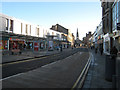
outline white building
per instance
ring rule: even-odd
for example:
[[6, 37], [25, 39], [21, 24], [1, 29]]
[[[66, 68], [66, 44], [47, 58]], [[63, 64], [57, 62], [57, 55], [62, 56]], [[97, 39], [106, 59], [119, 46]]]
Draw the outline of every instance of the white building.
[[58, 45], [58, 42], [63, 40], [62, 35], [63, 33], [62, 32], [58, 32], [47, 28], [41, 27], [43, 26], [36, 25], [26, 21], [22, 20], [12, 17], [5, 15], [0, 13], [0, 32], [2, 36], [1, 38], [0, 36], [0, 50], [4, 50], [5, 51], [9, 50], [13, 48], [20, 48], [20, 47], [24, 48], [38, 51], [38, 50], [46, 48], [47, 50], [48, 46], [48, 39], [47, 41], [48, 36], [54, 36], [53, 39], [55, 44], [57, 42]]

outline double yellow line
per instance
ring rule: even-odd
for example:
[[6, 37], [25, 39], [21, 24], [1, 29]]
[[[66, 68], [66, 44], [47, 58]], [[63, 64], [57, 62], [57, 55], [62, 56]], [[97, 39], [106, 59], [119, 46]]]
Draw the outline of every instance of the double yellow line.
[[[84, 68], [76, 81], [72, 87], [71, 90], [74, 90], [76, 88], [81, 88], [83, 83], [83, 79], [81, 85], [78, 85], [81, 87], [76, 87], [80, 82], [81, 79], [84, 73], [86, 68], [88, 65], [89, 64], [90, 66], [91, 60], [90, 62], [92, 54], [89, 52], [89, 57], [87, 62]], [[88, 68], [89, 68], [89, 67], [88, 66]], [[84, 77], [84, 79], [85, 79], [85, 78]]]

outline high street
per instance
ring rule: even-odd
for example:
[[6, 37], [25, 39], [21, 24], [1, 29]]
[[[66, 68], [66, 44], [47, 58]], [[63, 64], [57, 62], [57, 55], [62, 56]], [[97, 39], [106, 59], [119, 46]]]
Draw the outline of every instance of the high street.
[[41, 57], [37, 58], [34, 58], [26, 60], [13, 62], [5, 63], [2, 65], [2, 76], [3, 78], [13, 75], [24, 72], [29, 71], [42, 66], [49, 63], [59, 60], [64, 59], [64, 58], [69, 56], [72, 55], [82, 49], [75, 49], [71, 50], [72, 49], [59, 53], [48, 56]]
[[[68, 52], [63, 52], [57, 55], [54, 55], [42, 58], [40, 59], [39, 57], [38, 59], [29, 61], [10, 64], [8, 63], [4, 65], [3, 66], [3, 83], [2, 81], [3, 88], [72, 88], [72, 87], [76, 81], [78, 77], [83, 69], [85, 65], [88, 60], [89, 56], [89, 51], [88, 53], [87, 49], [79, 48], [75, 49], [74, 49]], [[9, 68], [9, 71], [6, 70]], [[28, 71], [30, 72], [27, 72]]]

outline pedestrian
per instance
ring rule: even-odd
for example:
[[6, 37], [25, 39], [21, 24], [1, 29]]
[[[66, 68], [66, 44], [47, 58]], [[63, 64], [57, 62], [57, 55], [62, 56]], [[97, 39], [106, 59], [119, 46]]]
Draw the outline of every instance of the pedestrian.
[[95, 51], [96, 54], [98, 49], [98, 48], [96, 46]]
[[60, 50], [62, 53], [62, 45], [60, 45]]
[[118, 51], [116, 47], [114, 46], [113, 46], [110, 51], [110, 53], [112, 56], [112, 58], [116, 58], [117, 56]]
[[100, 47], [100, 52], [102, 56], [103, 53], [103, 47]]

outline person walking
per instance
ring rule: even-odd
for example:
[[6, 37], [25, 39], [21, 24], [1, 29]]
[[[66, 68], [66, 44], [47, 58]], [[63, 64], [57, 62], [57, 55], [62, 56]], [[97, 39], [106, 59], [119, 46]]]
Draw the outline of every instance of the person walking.
[[114, 46], [113, 46], [110, 51], [110, 53], [114, 59], [115, 57], [116, 59], [118, 51], [116, 47]]
[[60, 46], [60, 50], [62, 53], [62, 43]]
[[103, 53], [103, 47], [101, 45], [100, 50], [101, 56]]
[[96, 46], [95, 51], [96, 54], [98, 49], [98, 48]]

